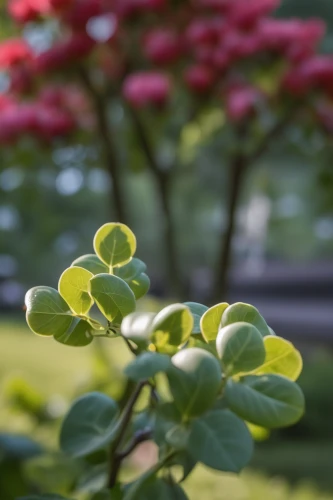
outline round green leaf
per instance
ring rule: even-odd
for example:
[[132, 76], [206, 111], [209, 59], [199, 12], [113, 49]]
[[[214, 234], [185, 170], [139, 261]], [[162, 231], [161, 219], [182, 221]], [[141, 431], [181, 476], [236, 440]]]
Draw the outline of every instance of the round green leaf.
[[59, 280], [58, 288], [61, 295], [66, 301], [75, 314], [80, 315], [85, 315], [89, 310], [93, 304], [93, 301], [88, 292], [90, 279], [94, 276], [91, 272], [83, 268], [77, 267], [70, 267], [63, 272]]
[[92, 296], [100, 310], [107, 319], [112, 322], [116, 320], [120, 323], [123, 318], [135, 310], [136, 306], [135, 298], [133, 293], [126, 282], [114, 275], [101, 274], [92, 278], [90, 282], [90, 295]]
[[100, 228], [95, 235], [94, 240], [94, 249], [98, 257], [111, 268], [125, 265], [130, 261], [136, 250], [136, 239], [134, 234], [126, 225], [119, 223], [107, 223]]
[[271, 332], [266, 322], [257, 309], [253, 306], [248, 304], [242, 303], [235, 303], [226, 308], [222, 316], [221, 327], [229, 325], [236, 322], [244, 322], [249, 323], [253, 325], [258, 329], [262, 336], [271, 335]]
[[251, 375], [243, 378], [241, 382], [237, 383], [230, 379], [227, 383], [225, 390], [225, 395], [229, 408], [245, 420], [249, 422], [269, 429], [288, 426], [297, 422], [302, 416], [304, 412], [304, 397], [302, 392], [298, 385], [284, 377], [277, 375], [269, 375], [255, 376]]
[[274, 336], [268, 336], [264, 338], [264, 343], [266, 351], [266, 355], [264, 363], [255, 370], [255, 374], [273, 373], [274, 374], [282, 375], [294, 381], [299, 377], [303, 366], [302, 357], [299, 351], [294, 347], [292, 343], [280, 337]]
[[121, 324], [121, 332], [124, 337], [129, 340], [133, 341], [137, 346], [141, 347], [145, 347], [150, 341], [151, 329], [152, 322], [155, 316], [155, 313], [132, 313], [125, 317]]
[[199, 416], [213, 406], [219, 390], [221, 382], [221, 372], [219, 363], [215, 357], [207, 351], [199, 348], [188, 348], [180, 351], [172, 357], [172, 366], [167, 373], [170, 389], [176, 405], [184, 418]]
[[136, 299], [137, 300], [146, 295], [149, 290], [150, 286], [150, 280], [148, 276], [144, 273], [143, 273], [138, 276], [127, 282], [134, 294]]
[[60, 335], [66, 332], [70, 327], [73, 321], [72, 311], [70, 309], [68, 305], [58, 292], [58, 291], [49, 287], [41, 286], [30, 289], [25, 296], [25, 304], [27, 309], [26, 314], [27, 323], [32, 331], [37, 334], [45, 336]]
[[243, 372], [248, 372], [262, 365], [265, 359], [265, 349], [262, 335], [252, 324], [243, 322], [237, 322], [222, 328], [219, 332], [216, 341], [216, 346], [217, 352], [222, 362], [224, 371], [228, 375], [234, 375]]
[[192, 302], [185, 302], [184, 305], [186, 305], [190, 310], [192, 314], [194, 319], [194, 323], [193, 327], [192, 334], [201, 334], [200, 323], [201, 318], [203, 315], [208, 309], [208, 307], [204, 305], [198, 303]]
[[190, 336], [193, 328], [194, 320], [189, 308], [182, 304], [173, 304], [162, 309], [155, 317], [152, 324], [152, 333], [151, 340], [160, 352], [174, 352], [176, 347], [184, 343]]
[[201, 319], [200, 324], [202, 334], [207, 343], [215, 341], [219, 331], [223, 312], [226, 310], [229, 304], [225, 303], [221, 303], [212, 307], [205, 312]]
[[109, 267], [105, 264], [94, 254], [88, 254], [80, 257], [73, 261], [74, 262], [70, 265], [72, 266], [79, 267], [86, 269], [94, 275], [104, 273], [108, 273], [109, 271]]
[[250, 433], [243, 421], [227, 410], [215, 410], [203, 416], [192, 423], [188, 446], [189, 453], [194, 459], [214, 469], [226, 472], [238, 472], [247, 465], [251, 458], [253, 451], [253, 441]]
[[140, 275], [146, 271], [146, 264], [142, 261], [139, 259], [134, 257], [125, 265], [121, 267], [115, 269], [115, 275], [116, 275], [124, 280], [128, 282], [132, 280]]
[[84, 320], [78, 318], [74, 318], [73, 322], [67, 331], [63, 333], [59, 334], [59, 333], [54, 336], [55, 340], [63, 344], [70, 346], [81, 347], [89, 345], [93, 341], [93, 337], [91, 333], [92, 328], [88, 322]]
[[112, 440], [116, 426], [116, 420], [118, 413], [118, 407], [116, 402], [109, 397], [101, 393], [94, 392], [85, 395], [76, 400], [69, 411], [63, 422], [60, 435], [60, 446], [63, 451], [75, 457], [85, 456], [95, 451], [105, 447]]
[[154, 377], [157, 373], [162, 372], [166, 372], [169, 368], [171, 364], [170, 357], [166, 355], [152, 352], [144, 352], [138, 356], [127, 366], [125, 370], [125, 374], [130, 378], [134, 380], [141, 381]]

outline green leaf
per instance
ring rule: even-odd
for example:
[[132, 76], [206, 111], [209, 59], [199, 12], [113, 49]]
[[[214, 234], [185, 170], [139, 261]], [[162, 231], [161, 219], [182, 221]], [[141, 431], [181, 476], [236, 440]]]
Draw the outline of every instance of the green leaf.
[[132, 313], [125, 317], [121, 324], [121, 333], [126, 339], [130, 340], [142, 349], [150, 342], [151, 328], [152, 322], [155, 316], [155, 313]]
[[195, 467], [197, 463], [197, 461], [189, 454], [187, 450], [182, 450], [173, 457], [171, 463], [173, 465], [177, 465], [182, 467], [183, 473], [179, 481], [180, 482], [181, 482], [185, 481], [187, 477], [188, 477]]
[[70, 265], [72, 266], [79, 267], [86, 269], [94, 275], [104, 273], [108, 273], [109, 271], [109, 267], [105, 264], [94, 254], [88, 254], [80, 257], [73, 261], [74, 262]]
[[146, 295], [149, 290], [150, 286], [150, 280], [148, 276], [144, 273], [143, 273], [138, 276], [127, 282], [129, 286], [133, 292], [135, 296], [136, 300], [138, 300], [145, 295]]
[[83, 268], [77, 267], [70, 267], [63, 272], [59, 280], [58, 288], [61, 295], [68, 304], [74, 313], [78, 315], [86, 315], [93, 304], [93, 301], [88, 292], [90, 279], [94, 276], [92, 273]]
[[136, 239], [134, 234], [126, 225], [118, 223], [107, 223], [98, 230], [94, 238], [94, 249], [98, 257], [111, 268], [125, 265], [130, 261], [136, 250]]
[[106, 274], [101, 274], [92, 278], [90, 282], [90, 295], [92, 296], [100, 310], [107, 319], [112, 322], [116, 320], [120, 323], [123, 318], [135, 310], [136, 304], [134, 294], [125, 281], [118, 277]]
[[302, 392], [298, 385], [284, 377], [277, 375], [266, 375], [258, 376], [250, 375], [243, 378], [241, 382], [237, 383], [230, 379], [227, 383], [225, 390], [225, 395], [229, 408], [245, 420], [253, 424], [261, 426], [269, 429], [288, 426], [297, 422], [302, 416], [304, 412], [304, 397]]
[[187, 496], [179, 485], [168, 482], [161, 478], [157, 478], [156, 475], [148, 474], [150, 471], [133, 483], [125, 493], [124, 500], [187, 500]]
[[75, 317], [69, 329], [63, 333], [57, 333], [54, 337], [57, 342], [70, 346], [81, 347], [89, 345], [93, 341], [93, 337], [91, 333], [92, 328], [88, 322], [84, 320]]
[[266, 351], [266, 356], [263, 364], [256, 369], [254, 373], [257, 375], [267, 373], [282, 375], [294, 381], [298, 379], [303, 367], [302, 357], [299, 351], [294, 347], [292, 343], [280, 337], [274, 336], [268, 336], [264, 338], [264, 343]]
[[30, 289], [25, 296], [25, 304], [27, 309], [26, 316], [27, 322], [31, 330], [38, 335], [50, 336], [58, 334], [60, 335], [66, 332], [72, 324], [73, 318], [72, 313], [68, 305], [58, 292], [58, 291], [49, 287], [41, 286]]
[[166, 435], [176, 424], [180, 424], [182, 420], [182, 416], [176, 406], [173, 402], [159, 403], [156, 409], [156, 417], [155, 424], [153, 428], [153, 438], [157, 445], [161, 448], [166, 442]]
[[147, 267], [145, 263], [139, 259], [134, 257], [125, 265], [121, 267], [115, 269], [115, 275], [116, 275], [124, 280], [128, 282], [132, 280], [140, 275], [145, 272]]
[[67, 498], [69, 497], [65, 497], [55, 494], [43, 494], [39, 495], [35, 494], [37, 495], [31, 495], [17, 498], [16, 500], [71, 500]]
[[194, 459], [214, 469], [226, 472], [238, 472], [247, 465], [251, 458], [253, 451], [253, 441], [250, 433], [245, 424], [228, 410], [217, 410], [209, 413], [196, 420], [192, 423], [191, 432], [189, 440], [189, 452]]
[[220, 330], [216, 340], [216, 346], [218, 354], [222, 362], [224, 371], [228, 376], [243, 372], [248, 372], [262, 365], [265, 359], [265, 349], [262, 335], [252, 324], [243, 322], [237, 322], [225, 327]]
[[201, 331], [203, 336], [207, 343], [215, 341], [218, 334], [223, 313], [227, 308], [230, 305], [226, 303], [220, 303], [208, 309], [202, 317], [200, 323]]
[[165, 437], [165, 441], [173, 448], [177, 450], [185, 450], [188, 444], [189, 434], [189, 429], [182, 424], [176, 424], [166, 432]]
[[175, 352], [175, 348], [184, 343], [190, 336], [193, 328], [194, 320], [189, 308], [182, 304], [175, 304], [166, 307], [159, 312], [155, 317], [152, 324], [152, 332], [151, 341], [155, 344], [158, 351], [169, 353]]
[[221, 371], [219, 363], [215, 357], [207, 351], [199, 348], [188, 348], [180, 351], [172, 357], [172, 366], [167, 373], [170, 389], [176, 405], [184, 418], [195, 417], [200, 415], [213, 406], [219, 390], [221, 382]]
[[242, 303], [236, 303], [230, 306], [223, 312], [221, 323], [221, 327], [229, 325], [236, 322], [244, 322], [249, 323], [256, 327], [263, 336], [271, 335], [271, 332], [266, 322], [257, 309], [253, 306], [248, 304]]
[[60, 437], [60, 445], [62, 450], [72, 456], [78, 457], [87, 455], [106, 446], [112, 440], [116, 427], [116, 421], [118, 414], [118, 407], [116, 402], [109, 397], [101, 393], [95, 392], [84, 395], [77, 399], [72, 406], [65, 418], [62, 425]]
[[185, 302], [184, 305], [186, 305], [190, 310], [192, 314], [194, 319], [194, 323], [192, 331], [192, 334], [199, 334], [201, 333], [200, 324], [200, 320], [203, 315], [208, 309], [208, 307], [204, 305], [198, 303], [192, 302]]
[[141, 381], [154, 377], [157, 373], [162, 372], [166, 372], [169, 368], [171, 364], [170, 357], [166, 355], [152, 352], [144, 352], [135, 358], [125, 369], [125, 373], [130, 379], [134, 380]]
[[123, 493], [120, 484], [118, 484], [111, 490], [105, 489], [100, 491], [96, 493], [92, 496], [91, 500], [122, 500], [123, 498]]

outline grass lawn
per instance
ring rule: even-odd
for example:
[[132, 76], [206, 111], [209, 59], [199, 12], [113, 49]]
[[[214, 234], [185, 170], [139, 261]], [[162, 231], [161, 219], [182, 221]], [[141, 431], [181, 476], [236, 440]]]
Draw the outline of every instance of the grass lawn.
[[[52, 394], [59, 400], [68, 400], [79, 390], [88, 387], [93, 373], [98, 372], [94, 347], [74, 348], [63, 346], [48, 338], [37, 337], [30, 332], [23, 322], [4, 320], [0, 322], [0, 350], [1, 354], [0, 375], [0, 411], [0, 431], [34, 432], [33, 427], [18, 413], [9, 412], [6, 400], [9, 386], [16, 380], [24, 381], [34, 387], [41, 396], [48, 397]], [[329, 443], [326, 447], [309, 447], [305, 442], [299, 451], [296, 446], [280, 446], [273, 455], [270, 447], [262, 448], [255, 457], [254, 463], [261, 465], [274, 464], [267, 469], [274, 472], [275, 477], [269, 479], [256, 472], [246, 472], [239, 477], [221, 474], [199, 467], [185, 486], [191, 500], [205, 499], [216, 500], [333, 500], [333, 496], [318, 493], [317, 488], [304, 479], [293, 488], [277, 474], [285, 474], [293, 466], [298, 472], [294, 478], [301, 478], [303, 470], [305, 477], [310, 474], [312, 469], [317, 467], [319, 473], [323, 471], [322, 463], [328, 470], [324, 473], [330, 475], [329, 471], [333, 462], [332, 448]], [[115, 368], [120, 371], [126, 362], [127, 352], [118, 338], [113, 341], [106, 339], [102, 342], [103, 350]]]

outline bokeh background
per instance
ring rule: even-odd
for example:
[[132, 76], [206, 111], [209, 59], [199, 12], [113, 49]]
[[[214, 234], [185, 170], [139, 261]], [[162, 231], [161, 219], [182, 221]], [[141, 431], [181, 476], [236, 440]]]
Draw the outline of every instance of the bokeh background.
[[[103, 152], [91, 133], [80, 133], [72, 140], [58, 138], [50, 144], [41, 144], [27, 136], [12, 144], [0, 145], [0, 429], [0, 499], [10, 500], [33, 489], [68, 491], [77, 474], [75, 466], [57, 453], [56, 430], [71, 398], [94, 387], [119, 396], [123, 382], [121, 372], [127, 356], [120, 346], [110, 347], [104, 343], [77, 350], [32, 335], [25, 324], [23, 306], [26, 289], [41, 284], [56, 287], [59, 275], [77, 256], [92, 251], [92, 236], [102, 223], [118, 219], [113, 205], [114, 187], [102, 160]], [[316, 130], [304, 134], [298, 126], [289, 125], [249, 170], [237, 211], [237, 221], [232, 247], [232, 264], [229, 270], [228, 296], [230, 300], [254, 303], [277, 333], [293, 341], [303, 354], [305, 365], [300, 381], [307, 403], [307, 411], [300, 423], [289, 429], [272, 433], [269, 441], [260, 436], [251, 468], [238, 478], [219, 476], [202, 469], [189, 482], [188, 490], [194, 498], [241, 500], [292, 500], [333, 499], [333, 306], [333, 136]], [[199, 123], [194, 119], [183, 124], [181, 109], [170, 117], [163, 116], [159, 125], [166, 132], [156, 146], [162, 164], [174, 156], [172, 137], [179, 134], [179, 164], [169, 201], [173, 214], [179, 271], [188, 299], [205, 302], [212, 284], [218, 245], [226, 218], [225, 204], [229, 194], [227, 161], [224, 152], [234, 137], [216, 133], [225, 118], [220, 107], [210, 107]], [[166, 251], [161, 231], [165, 224], [154, 182], [141, 150], [131, 134], [128, 111], [121, 101], [114, 101], [110, 109], [110, 120], [122, 139], [117, 142], [121, 166], [121, 177], [126, 196], [127, 221], [138, 238], [138, 256], [147, 262], [151, 283], [151, 292], [140, 307], [155, 310], [179, 296], [167, 279]], [[324, 53], [333, 54], [333, 4], [331, 0], [285, 0], [276, 15], [285, 18], [321, 17], [327, 24], [327, 32], [320, 49]], [[53, 29], [52, 25], [41, 28], [33, 24], [24, 29], [25, 36], [36, 44], [43, 43]], [[2, 0], [0, 14], [0, 42], [18, 31], [8, 20], [6, 2]], [[0, 72], [0, 92], [6, 93], [8, 85], [6, 73]], [[40, 447], [45, 447], [50, 453], [40, 456]], [[149, 460], [149, 450], [142, 450], [142, 456]]]

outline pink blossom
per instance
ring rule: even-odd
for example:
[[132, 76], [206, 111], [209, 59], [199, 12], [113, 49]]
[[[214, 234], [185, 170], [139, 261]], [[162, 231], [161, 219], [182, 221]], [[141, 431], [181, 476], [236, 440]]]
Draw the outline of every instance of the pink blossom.
[[232, 87], [227, 91], [226, 100], [226, 110], [227, 114], [231, 121], [238, 122], [248, 117], [255, 111], [257, 103], [263, 96], [261, 91], [256, 88], [249, 85], [237, 85]]
[[123, 94], [126, 100], [134, 106], [139, 108], [151, 104], [159, 106], [164, 105], [170, 93], [171, 87], [169, 77], [163, 73], [155, 72], [139, 72], [129, 75], [125, 80], [123, 86]]
[[173, 30], [167, 29], [156, 29], [147, 33], [144, 38], [143, 47], [143, 51], [146, 57], [155, 64], [166, 64], [171, 63], [178, 59], [182, 52], [182, 43], [180, 37]]

